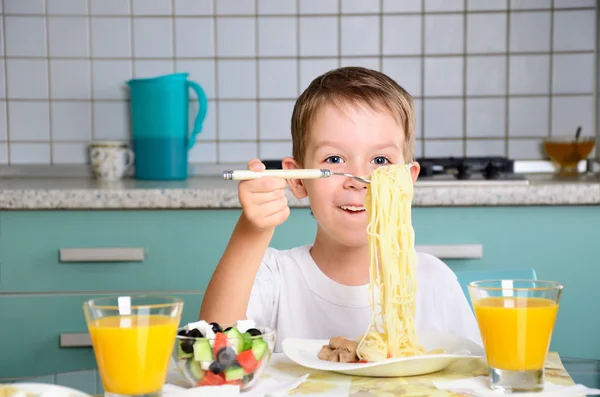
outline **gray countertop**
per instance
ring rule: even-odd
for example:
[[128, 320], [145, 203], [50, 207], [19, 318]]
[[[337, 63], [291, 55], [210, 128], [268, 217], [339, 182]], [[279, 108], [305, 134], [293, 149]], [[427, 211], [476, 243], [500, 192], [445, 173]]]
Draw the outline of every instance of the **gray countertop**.
[[[100, 182], [88, 177], [0, 177], [0, 210], [94, 209], [191, 209], [240, 208], [237, 193], [237, 182], [225, 181], [218, 177], [194, 176], [185, 181], [142, 181], [127, 179], [117, 182]], [[585, 175], [575, 179], [571, 178], [562, 179], [549, 174], [527, 175], [529, 183], [495, 182], [460, 182], [416, 183], [413, 207], [450, 206], [546, 205], [600, 205], [600, 177], [596, 175]], [[308, 200], [296, 200], [288, 190], [288, 198], [290, 207], [308, 207]]]

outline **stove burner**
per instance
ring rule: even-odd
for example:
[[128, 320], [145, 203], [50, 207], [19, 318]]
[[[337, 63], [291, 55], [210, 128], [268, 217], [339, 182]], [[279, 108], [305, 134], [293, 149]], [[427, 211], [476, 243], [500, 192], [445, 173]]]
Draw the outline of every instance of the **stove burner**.
[[514, 174], [514, 161], [503, 157], [453, 157], [431, 158], [426, 157], [415, 160], [420, 163], [421, 169], [419, 176], [420, 179], [431, 178], [443, 174], [450, 174], [459, 180], [467, 180], [476, 175], [480, 176], [488, 180], [500, 179], [503, 175], [510, 174]]

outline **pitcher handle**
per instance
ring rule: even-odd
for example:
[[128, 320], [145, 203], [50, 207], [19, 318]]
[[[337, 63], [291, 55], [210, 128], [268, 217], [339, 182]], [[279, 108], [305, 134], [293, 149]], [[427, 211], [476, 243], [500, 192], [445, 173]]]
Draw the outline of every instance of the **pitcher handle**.
[[201, 86], [197, 82], [187, 80], [186, 84], [193, 89], [198, 99], [199, 107], [198, 112], [194, 120], [194, 123], [190, 138], [188, 142], [188, 150], [194, 146], [196, 138], [196, 135], [202, 131], [203, 123], [207, 113], [207, 109], [208, 101], [205, 93]]

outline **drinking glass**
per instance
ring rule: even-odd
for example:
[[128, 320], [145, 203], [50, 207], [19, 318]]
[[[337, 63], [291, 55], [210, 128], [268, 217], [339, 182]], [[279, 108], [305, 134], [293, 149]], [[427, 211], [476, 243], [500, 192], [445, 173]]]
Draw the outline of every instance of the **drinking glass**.
[[490, 387], [494, 390], [500, 390], [506, 393], [519, 392], [535, 392], [543, 390], [544, 382], [544, 366], [550, 344], [563, 287], [559, 282], [534, 280], [485, 280], [468, 283], [468, 287], [476, 317], [478, 322], [489, 367]]
[[89, 300], [84, 303], [83, 308], [95, 355], [106, 397], [160, 397], [165, 380], [179, 322], [183, 306], [183, 300], [174, 297], [146, 295], [116, 296]]

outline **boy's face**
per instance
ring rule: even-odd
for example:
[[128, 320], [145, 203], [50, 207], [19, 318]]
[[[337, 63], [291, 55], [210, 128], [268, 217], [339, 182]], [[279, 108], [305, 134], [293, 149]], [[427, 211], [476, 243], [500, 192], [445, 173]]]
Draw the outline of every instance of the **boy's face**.
[[[333, 171], [368, 177], [374, 169], [383, 165], [407, 163], [403, 156], [404, 148], [404, 130], [387, 111], [374, 111], [365, 106], [345, 106], [342, 110], [332, 105], [326, 105], [318, 113], [310, 131], [305, 155], [304, 168], [325, 168]], [[293, 180], [290, 184], [296, 197], [309, 197], [312, 210], [321, 230], [330, 238], [346, 246], [355, 247], [367, 244], [367, 236], [366, 232], [368, 217], [363, 206], [367, 191], [367, 185], [350, 178], [332, 175], [330, 178], [311, 180]], [[284, 168], [294, 168], [299, 166], [290, 158], [284, 161]], [[418, 175], [419, 167], [416, 162], [411, 169], [414, 183]]]

